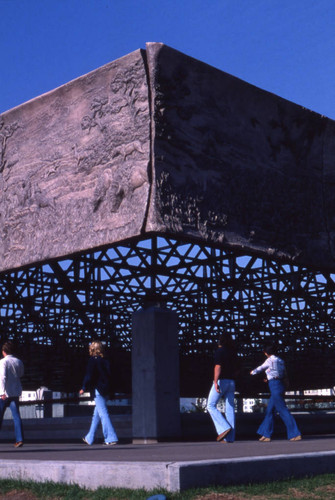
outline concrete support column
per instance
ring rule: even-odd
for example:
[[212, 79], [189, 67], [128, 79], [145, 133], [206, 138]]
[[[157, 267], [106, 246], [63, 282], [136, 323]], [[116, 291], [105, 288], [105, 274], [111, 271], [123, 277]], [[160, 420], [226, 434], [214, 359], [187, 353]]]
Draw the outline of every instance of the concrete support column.
[[133, 442], [149, 442], [156, 441], [160, 438], [178, 438], [181, 433], [179, 398], [179, 361], [178, 338], [178, 319], [176, 313], [169, 310], [157, 307], [148, 307], [133, 314], [132, 335], [132, 414]]

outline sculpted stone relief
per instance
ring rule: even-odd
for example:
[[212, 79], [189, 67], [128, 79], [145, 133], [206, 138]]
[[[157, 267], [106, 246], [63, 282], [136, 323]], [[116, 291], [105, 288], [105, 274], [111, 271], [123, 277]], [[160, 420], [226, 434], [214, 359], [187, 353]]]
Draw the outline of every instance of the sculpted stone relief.
[[169, 178], [171, 174], [162, 171], [160, 176], [157, 180], [157, 185], [160, 195], [159, 204], [164, 223], [172, 232], [177, 233], [186, 232], [200, 235], [205, 240], [209, 239], [220, 243], [224, 241], [224, 233], [222, 230], [227, 224], [227, 217], [225, 213], [220, 213], [215, 209], [209, 208], [209, 203], [204, 194], [195, 193], [186, 186], [179, 186], [172, 187], [173, 184]]
[[147, 77], [139, 50], [128, 57], [124, 58], [30, 102], [5, 114], [0, 120], [0, 186], [1, 190], [0, 213], [0, 255], [3, 269], [91, 248], [136, 235], [142, 230], [149, 190], [148, 173], [150, 153], [150, 123], [147, 82]]
[[327, 119], [250, 85], [161, 44], [148, 43], [145, 52], [137, 51], [2, 115], [0, 123], [0, 271], [110, 244], [153, 231], [186, 236], [298, 262], [333, 265], [335, 256], [334, 201], [334, 127]]
[[[110, 160], [98, 178], [92, 201], [94, 213], [106, 202], [111, 212], [117, 212], [123, 200], [130, 197], [133, 191], [148, 181], [147, 165], [134, 167], [132, 161], [135, 157], [140, 158], [149, 152], [146, 143], [148, 138], [147, 133], [143, 136], [140, 132], [143, 128], [143, 117], [148, 118], [148, 104], [146, 95], [141, 94], [139, 87], [139, 81], [132, 67], [123, 74], [117, 74], [110, 85], [112, 97], [105, 96], [101, 98], [95, 98], [90, 107], [91, 113], [83, 117], [81, 121], [81, 130], [88, 135], [95, 126], [103, 134], [107, 131], [110, 118], [118, 115], [126, 108], [132, 117], [132, 125], [135, 130], [130, 142], [125, 142], [124, 133], [112, 135], [108, 134], [103, 144], [103, 155]], [[90, 170], [96, 161], [96, 151], [93, 150], [90, 156], [79, 155], [76, 143], [73, 147], [77, 162], [78, 170]], [[117, 169], [112, 165], [122, 165]]]
[[161, 218], [161, 225], [152, 217], [148, 225], [159, 230], [193, 236], [215, 243], [221, 243], [246, 251], [254, 251], [296, 262], [316, 262], [333, 265], [334, 259], [330, 251], [326, 209], [324, 174], [325, 145], [329, 142], [324, 136], [327, 120], [319, 115], [255, 87], [162, 45], [148, 46], [147, 51], [152, 78], [150, 83], [154, 102], [155, 131], [154, 152], [155, 196], [156, 206]]
[[15, 132], [19, 126], [17, 122], [12, 123], [6, 125], [4, 119], [1, 115], [0, 118], [0, 173], [2, 173], [6, 166], [6, 160], [5, 156], [6, 150], [6, 145], [9, 138], [12, 137]]

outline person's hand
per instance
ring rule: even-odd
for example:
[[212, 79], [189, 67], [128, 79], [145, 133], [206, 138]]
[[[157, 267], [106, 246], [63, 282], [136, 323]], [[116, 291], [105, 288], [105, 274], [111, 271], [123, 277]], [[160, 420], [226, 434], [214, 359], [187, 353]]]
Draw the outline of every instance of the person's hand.
[[250, 375], [253, 375], [253, 369], [250, 373]]
[[4, 400], [8, 397], [4, 394], [2, 396], [1, 394], [1, 399]]
[[80, 395], [84, 394], [84, 390], [82, 388], [79, 392], [79, 396]]
[[218, 382], [214, 382], [214, 384], [216, 392], [220, 393], [221, 392], [219, 387]]

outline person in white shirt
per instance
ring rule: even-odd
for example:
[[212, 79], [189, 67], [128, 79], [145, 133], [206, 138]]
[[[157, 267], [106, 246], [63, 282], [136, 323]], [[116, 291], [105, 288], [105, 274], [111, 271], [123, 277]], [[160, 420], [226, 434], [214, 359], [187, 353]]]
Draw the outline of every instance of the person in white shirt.
[[22, 392], [22, 388], [20, 379], [24, 373], [24, 367], [22, 361], [17, 358], [13, 355], [14, 350], [12, 342], [8, 341], [2, 345], [2, 353], [3, 357], [0, 361], [0, 430], [2, 423], [4, 414], [7, 407], [10, 407], [13, 417], [14, 426], [16, 441], [13, 447], [18, 448], [23, 446], [23, 435], [22, 422], [19, 409], [19, 398]]
[[284, 361], [276, 355], [276, 349], [274, 345], [270, 345], [265, 348], [264, 353], [267, 359], [263, 364], [250, 372], [251, 376], [265, 371], [270, 391], [270, 397], [267, 408], [265, 417], [257, 432], [261, 437], [258, 441], [267, 442], [271, 441], [271, 436], [273, 432], [273, 425], [274, 411], [278, 412], [286, 427], [287, 432], [287, 436], [290, 441], [297, 441], [301, 440], [301, 434], [294, 418], [289, 411], [285, 403], [284, 398], [285, 388], [284, 381], [287, 377], [285, 365]]

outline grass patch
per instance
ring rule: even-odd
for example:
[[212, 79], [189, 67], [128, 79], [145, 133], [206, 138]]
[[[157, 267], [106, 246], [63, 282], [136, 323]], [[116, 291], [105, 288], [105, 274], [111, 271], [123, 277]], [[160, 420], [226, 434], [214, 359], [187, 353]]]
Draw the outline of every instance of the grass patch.
[[194, 490], [189, 490], [167, 498], [172, 500], [241, 500], [245, 499], [266, 500], [292, 500], [296, 499], [303, 500], [314, 500], [335, 499], [335, 474], [326, 474], [313, 477], [308, 477], [300, 479], [295, 479], [263, 483], [222, 487], [221, 486]]
[[131, 490], [115, 488], [100, 488], [94, 491], [76, 486], [49, 482], [37, 483], [30, 481], [6, 480], [0, 480], [0, 500], [35, 500], [39, 499], [48, 500], [146, 500], [151, 496], [159, 494], [164, 495], [167, 500], [241, 500], [245, 499], [266, 500], [314, 500], [335, 499], [335, 473], [308, 478], [287, 480], [261, 484], [243, 485], [224, 487], [213, 487], [189, 490], [178, 493], [171, 493], [160, 489], [150, 491], [142, 490]]
[[[100, 488], [94, 491], [74, 485], [58, 483], [48, 482], [39, 483], [31, 481], [9, 480], [0, 480], [0, 500], [7, 495], [9, 499], [14, 498], [13, 492], [20, 498], [30, 500], [40, 499], [47, 500], [141, 500], [146, 499], [151, 495], [160, 493], [166, 495], [168, 493], [161, 490], [157, 490], [150, 492], [144, 490], [132, 490], [120, 488]], [[26, 496], [19, 496], [20, 491]]]

